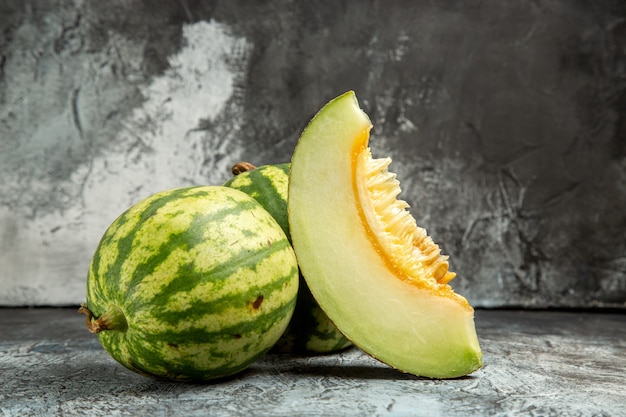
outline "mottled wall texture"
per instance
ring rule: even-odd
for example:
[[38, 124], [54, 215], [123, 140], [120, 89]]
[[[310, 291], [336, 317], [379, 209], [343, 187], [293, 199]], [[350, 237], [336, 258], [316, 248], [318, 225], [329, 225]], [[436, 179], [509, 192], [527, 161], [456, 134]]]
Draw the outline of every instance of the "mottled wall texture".
[[0, 13], [0, 305], [72, 305], [83, 301], [86, 271], [97, 242], [109, 223], [130, 205], [158, 190], [196, 184], [219, 184], [230, 176], [230, 165], [242, 159], [258, 164], [288, 161], [301, 130], [324, 102], [352, 88], [375, 125], [370, 143], [375, 157], [390, 155], [413, 214], [443, 248], [458, 275], [452, 285], [476, 306], [579, 307], [626, 308], [626, 4], [623, 0], [323, 1], [161, 1], [1, 0]]

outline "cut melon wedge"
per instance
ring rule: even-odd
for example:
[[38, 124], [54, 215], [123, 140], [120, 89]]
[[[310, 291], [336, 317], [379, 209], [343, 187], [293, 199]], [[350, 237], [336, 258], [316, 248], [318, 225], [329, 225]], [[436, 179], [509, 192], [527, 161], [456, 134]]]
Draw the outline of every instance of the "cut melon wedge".
[[331, 101], [319, 111], [302, 133], [292, 157], [288, 201], [288, 216], [294, 249], [303, 275], [317, 302], [342, 333], [367, 354], [401, 371], [420, 376], [436, 378], [451, 378], [469, 374], [482, 366], [482, 356], [474, 324], [474, 311], [466, 299], [455, 293], [448, 283], [456, 275], [448, 270], [447, 258], [422, 228], [418, 227], [405, 202], [397, 198], [400, 191], [399, 181], [387, 169], [391, 159], [373, 159], [368, 146], [371, 123], [368, 117], [360, 108], [354, 92], [350, 91]]

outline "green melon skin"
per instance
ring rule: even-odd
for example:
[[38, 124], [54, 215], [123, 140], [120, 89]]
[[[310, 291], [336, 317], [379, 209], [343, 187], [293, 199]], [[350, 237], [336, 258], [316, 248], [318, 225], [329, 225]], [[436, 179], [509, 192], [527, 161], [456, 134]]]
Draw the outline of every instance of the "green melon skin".
[[[329, 353], [345, 349], [353, 344], [338, 330], [315, 301], [302, 276], [299, 275], [299, 290], [295, 310], [287, 330], [271, 350], [279, 353], [319, 354]], [[287, 199], [290, 163], [256, 167], [248, 165], [245, 171], [237, 174], [222, 185], [237, 189], [253, 197], [274, 217], [288, 237], [290, 236], [287, 212]]]
[[294, 311], [299, 282], [297, 263], [288, 238], [273, 217], [253, 198], [235, 189], [217, 186], [173, 189], [152, 195], [129, 209], [113, 222], [100, 241], [90, 265], [87, 282], [87, 304], [81, 309], [88, 317], [88, 326], [98, 337], [105, 350], [122, 365], [143, 375], [174, 381], [208, 381], [232, 375], [244, 370], [272, 347], [284, 332]]

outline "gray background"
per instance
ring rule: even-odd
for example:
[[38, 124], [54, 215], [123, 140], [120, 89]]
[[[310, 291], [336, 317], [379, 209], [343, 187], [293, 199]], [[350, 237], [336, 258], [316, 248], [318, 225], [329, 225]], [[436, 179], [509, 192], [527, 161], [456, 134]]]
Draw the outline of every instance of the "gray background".
[[324, 102], [352, 88], [375, 125], [370, 143], [375, 157], [391, 156], [413, 215], [451, 257], [452, 269], [459, 273], [452, 285], [476, 306], [577, 307], [626, 307], [626, 4], [620, 0], [454, 1], [342, 2], [92, 1], [2, 0], [0, 8], [0, 305], [73, 305], [83, 301], [86, 270], [98, 240], [111, 221], [132, 204], [158, 190], [194, 184], [218, 184], [230, 177], [230, 166], [241, 159], [260, 164], [288, 161], [301, 130]]

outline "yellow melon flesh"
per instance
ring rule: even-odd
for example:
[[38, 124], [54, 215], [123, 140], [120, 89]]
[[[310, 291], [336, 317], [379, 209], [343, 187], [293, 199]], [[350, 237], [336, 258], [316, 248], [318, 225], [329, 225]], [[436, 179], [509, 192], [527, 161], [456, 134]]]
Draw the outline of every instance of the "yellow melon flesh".
[[448, 378], [469, 374], [482, 366], [482, 356], [474, 326], [473, 309], [465, 298], [455, 293], [448, 283], [456, 275], [448, 270], [447, 258], [422, 228], [418, 227], [405, 202], [397, 198], [401, 190], [395, 175], [387, 170], [390, 159], [373, 159], [368, 146], [371, 121], [360, 108], [353, 92], [347, 92], [328, 103], [311, 121], [302, 134], [292, 157], [289, 189], [288, 212], [293, 244], [303, 276], [318, 303], [338, 328], [362, 350], [385, 363], [404, 372], [427, 377]]

